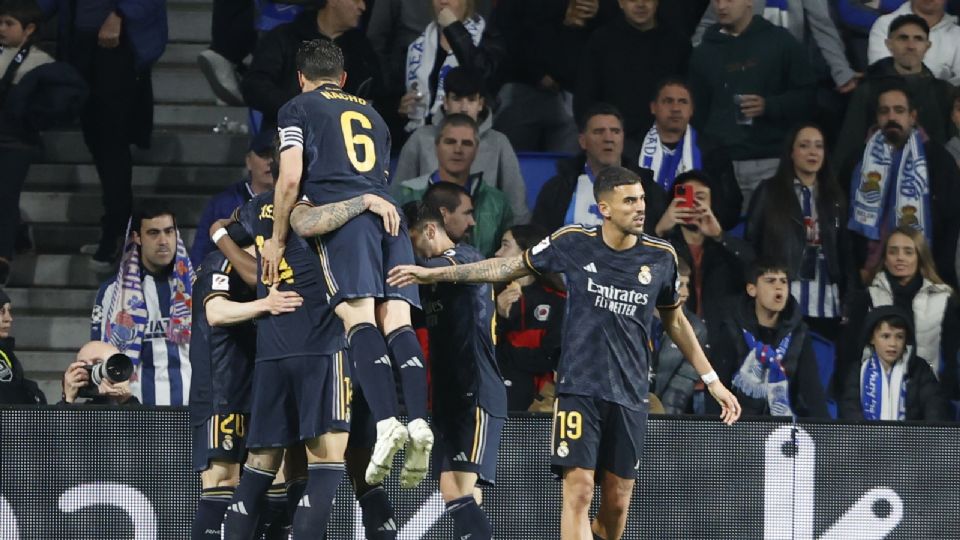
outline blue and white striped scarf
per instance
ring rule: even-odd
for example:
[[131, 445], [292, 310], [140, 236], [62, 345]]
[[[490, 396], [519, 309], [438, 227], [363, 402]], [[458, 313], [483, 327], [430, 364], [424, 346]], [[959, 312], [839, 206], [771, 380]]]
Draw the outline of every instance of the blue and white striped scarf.
[[790, 403], [789, 394], [789, 384], [782, 363], [792, 340], [792, 332], [784, 337], [776, 348], [757, 340], [748, 330], [741, 329], [749, 351], [733, 381], [733, 386], [737, 387], [746, 395], [755, 399], [766, 399], [772, 416], [795, 416]]
[[641, 152], [639, 165], [654, 172], [656, 182], [668, 192], [672, 189], [674, 180], [676, 176], [690, 170], [702, 168], [702, 160], [699, 148], [696, 143], [697, 137], [693, 127], [689, 126], [684, 134], [680, 145], [675, 151], [682, 152], [675, 168], [663, 167], [665, 152], [655, 123], [645, 136]]
[[784, 28], [788, 28], [789, 20], [789, 0], [767, 0], [763, 12], [763, 18], [776, 26]]
[[906, 347], [903, 357], [892, 366], [889, 375], [885, 374], [880, 360], [870, 346], [864, 351], [860, 377], [861, 383], [861, 404], [865, 420], [906, 420], [906, 365], [912, 351], [910, 346]]

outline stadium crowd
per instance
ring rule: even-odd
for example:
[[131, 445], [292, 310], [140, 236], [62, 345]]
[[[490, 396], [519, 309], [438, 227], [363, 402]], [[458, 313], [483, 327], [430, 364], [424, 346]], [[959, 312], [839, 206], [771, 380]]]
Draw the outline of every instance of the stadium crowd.
[[[532, 253], [552, 232], [567, 225], [602, 226], [606, 218], [594, 190], [601, 172], [620, 166], [639, 176], [645, 198], [644, 234], [667, 241], [675, 253], [680, 307], [724, 386], [733, 391], [746, 415], [869, 420], [955, 421], [960, 393], [960, 314], [956, 294], [960, 264], [960, 26], [948, 0], [490, 0], [316, 0], [258, 36], [255, 3], [215, 0], [211, 46], [197, 60], [221, 101], [258, 111], [242, 178], [208, 202], [189, 252], [172, 207], [133, 204], [131, 144], [148, 145], [152, 126], [150, 71], [166, 44], [165, 3], [159, 0], [0, 0], [0, 169], [0, 285], [8, 279], [19, 232], [17, 200], [39, 144], [38, 131], [78, 119], [102, 184], [104, 213], [99, 244], [81, 247], [94, 269], [115, 274], [100, 287], [91, 318], [91, 338], [116, 347], [102, 351], [85, 347], [64, 374], [62, 402], [75, 403], [80, 388], [92, 384], [89, 367], [121, 351], [136, 366], [128, 382], [98, 381], [100, 402], [184, 405], [211, 397], [209, 385], [221, 384], [209, 358], [222, 341], [253, 353], [260, 320], [296, 311], [311, 292], [251, 291], [258, 263], [240, 263], [245, 242], [266, 263], [264, 238], [236, 210], [270, 196], [283, 171], [281, 148], [292, 139], [283, 113], [305, 84], [297, 51], [305, 40], [333, 41], [343, 53], [343, 92], [372, 105], [383, 119], [391, 165], [390, 190], [341, 210], [389, 218], [390, 198], [411, 233], [418, 262], [445, 256], [452, 264]], [[546, 271], [494, 285], [495, 359], [510, 411], [551, 411], [563, 333], [578, 331], [567, 315], [567, 280]], [[722, 407], [657, 318], [649, 330], [651, 413], [716, 414]], [[0, 403], [46, 403], [15, 357], [13, 305], [0, 290]], [[383, 330], [384, 353], [416, 359], [416, 347], [431, 370], [431, 311], [410, 313], [418, 344], [395, 345], [406, 326]], [[561, 153], [554, 174], [530, 201], [520, 161], [526, 152]], [[54, 13], [58, 19], [57, 60], [37, 47], [32, 35]], [[204, 498], [225, 508], [233, 494], [220, 477], [204, 477]], [[371, 481], [356, 493], [362, 506], [381, 496]], [[447, 509], [461, 511], [465, 493], [452, 489]], [[412, 385], [398, 370], [399, 402]], [[309, 481], [329, 471], [310, 461]], [[352, 340], [357, 329], [337, 311]], [[212, 403], [198, 427], [220, 409]], [[233, 304], [252, 304], [241, 316]]]

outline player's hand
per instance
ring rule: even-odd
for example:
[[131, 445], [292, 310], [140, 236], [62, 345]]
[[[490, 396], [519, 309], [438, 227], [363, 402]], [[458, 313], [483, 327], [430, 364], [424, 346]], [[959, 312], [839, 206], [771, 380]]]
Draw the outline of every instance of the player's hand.
[[741, 111], [746, 118], [754, 118], [762, 116], [765, 111], [765, 100], [762, 96], [750, 94], [742, 95], [742, 98], [740, 104]]
[[519, 300], [522, 294], [522, 289], [518, 282], [514, 281], [509, 284], [496, 298], [497, 311], [500, 316], [508, 319], [510, 310], [513, 304]]
[[458, 20], [457, 16], [454, 13], [449, 7], [445, 7], [437, 14], [437, 22], [440, 27], [444, 28], [452, 24]]
[[233, 221], [229, 218], [220, 219], [215, 221], [211, 226], [209, 230], [209, 235], [212, 239], [213, 234], [219, 229], [228, 227]]
[[721, 406], [721, 419], [726, 425], [731, 425], [738, 420], [741, 414], [741, 407], [736, 397], [719, 381], [714, 381], [707, 387], [710, 393], [713, 397]]
[[279, 315], [285, 313], [289, 313], [294, 311], [303, 304], [303, 300], [301, 296], [294, 291], [279, 291], [276, 285], [269, 287], [267, 298], [266, 296], [264, 300], [271, 315]]
[[676, 225], [689, 222], [699, 217], [696, 208], [680, 207], [679, 205], [684, 199], [674, 198], [655, 227], [655, 232], [657, 236], [663, 236], [670, 232]]
[[111, 12], [104, 21], [98, 33], [98, 43], [101, 48], [115, 48], [119, 46], [122, 24], [122, 18], [114, 12]]
[[268, 285], [273, 285], [279, 282], [279, 267], [280, 261], [283, 257], [285, 249], [285, 245], [278, 244], [275, 239], [271, 238], [266, 240], [261, 250], [261, 255], [263, 271], [263, 282]]
[[129, 381], [114, 383], [105, 378], [98, 387], [99, 394], [109, 398], [116, 403], [121, 404], [129, 400], [132, 396]]
[[432, 269], [425, 268], [413, 265], [402, 265], [392, 268], [388, 274], [387, 283], [393, 287], [402, 287], [410, 285], [418, 284], [422, 285], [434, 283], [432, 279]]
[[698, 223], [701, 231], [706, 236], [715, 240], [719, 239], [722, 236], [723, 230], [712, 210], [698, 200], [694, 202], [699, 213]]
[[74, 402], [80, 389], [89, 383], [89, 375], [85, 367], [90, 363], [82, 361], [77, 361], [70, 364], [65, 372], [63, 380], [63, 392], [65, 402], [70, 403]]
[[400, 215], [395, 205], [379, 196], [371, 194], [363, 194], [363, 200], [365, 205], [369, 211], [381, 217], [383, 220], [384, 229], [392, 236], [398, 236], [400, 227]]

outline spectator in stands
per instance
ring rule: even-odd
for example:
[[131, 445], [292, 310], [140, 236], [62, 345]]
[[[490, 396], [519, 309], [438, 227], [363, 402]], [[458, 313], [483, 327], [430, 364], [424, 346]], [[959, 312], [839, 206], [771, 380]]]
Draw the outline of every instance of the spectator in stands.
[[616, 108], [608, 104], [596, 103], [580, 118], [578, 142], [583, 153], [557, 163], [557, 175], [546, 182], [538, 195], [533, 214], [532, 222], [552, 231], [562, 226], [575, 223], [589, 226], [600, 225], [602, 221], [593, 193], [594, 178], [599, 171], [608, 166], [622, 165], [640, 175], [646, 199], [646, 213], [644, 231], [653, 233], [655, 224], [660, 220], [667, 205], [665, 192], [654, 180], [651, 171], [637, 168], [637, 159], [626, 161], [623, 155], [623, 118]]
[[456, 185], [471, 197], [474, 209], [473, 216], [476, 223], [469, 242], [486, 256], [492, 255], [499, 245], [499, 240], [513, 220], [507, 197], [499, 190], [484, 182], [482, 173], [471, 174], [471, 166], [477, 154], [479, 139], [477, 124], [472, 118], [464, 114], [450, 114], [441, 121], [434, 143], [439, 168], [432, 173], [401, 182], [394, 190], [395, 197], [400, 205], [423, 198], [430, 185], [446, 182]]
[[15, 339], [11, 334], [13, 319], [11, 298], [0, 288], [0, 405], [15, 404], [47, 404], [46, 397], [35, 382], [25, 377], [23, 367], [15, 355]]
[[674, 180], [678, 174], [694, 169], [704, 170], [714, 182], [710, 187], [716, 215], [725, 230], [733, 229], [739, 222], [742, 198], [731, 163], [722, 148], [715, 145], [702, 144], [696, 131], [689, 123], [694, 113], [692, 96], [687, 84], [679, 79], [666, 79], [660, 83], [650, 104], [650, 110], [654, 117], [654, 124], [643, 138], [638, 166], [652, 171], [657, 183], [668, 193], [672, 193]]
[[192, 264], [197, 268], [206, 254], [215, 250], [216, 246], [210, 239], [208, 231], [215, 221], [230, 217], [235, 209], [256, 195], [273, 189], [274, 145], [275, 131], [261, 130], [252, 138], [245, 159], [247, 172], [244, 178], [213, 197], [205, 207], [198, 222], [190, 255]]
[[[625, 152], [629, 159], [638, 155], [643, 135], [654, 120], [648, 104], [654, 100], [658, 82], [664, 78], [681, 76], [686, 73], [691, 47], [689, 41], [675, 30], [658, 23], [656, 15], [659, 0], [631, 0], [620, 2], [622, 14], [592, 34], [581, 56], [574, 102], [575, 113], [579, 117], [594, 103], [605, 102], [617, 107], [624, 116]], [[631, 58], [631, 62], [624, 64], [623, 57]]]
[[[857, 86], [857, 74], [851, 66], [845, 53], [845, 46], [830, 13], [830, 5], [822, 0], [753, 0], [753, 15], [762, 17], [776, 26], [784, 28], [799, 42], [808, 45], [815, 45], [830, 71], [830, 75], [837, 91], [841, 93], [851, 93]], [[711, 4], [706, 10], [693, 38], [694, 45], [699, 45], [707, 29], [717, 22], [716, 10]], [[814, 43], [809, 43], [811, 37]]]
[[174, 212], [158, 203], [146, 203], [139, 208], [132, 219], [130, 239], [125, 247], [117, 276], [103, 283], [98, 292], [91, 316], [91, 340], [109, 342], [133, 360], [135, 368], [131, 381], [132, 394], [145, 405], [184, 405], [188, 402], [191, 373], [189, 358], [192, 284], [194, 272], [176, 224]]
[[870, 30], [868, 56], [868, 60], [871, 65], [879, 60], [892, 55], [886, 44], [889, 33], [888, 29], [894, 19], [902, 15], [913, 14], [922, 18], [928, 23], [930, 47], [923, 56], [924, 63], [936, 78], [948, 81], [955, 85], [960, 84], [960, 28], [954, 15], [947, 14], [945, 10], [946, 0], [909, 0], [893, 12], [879, 17]]
[[573, 154], [577, 152], [577, 125], [571, 110], [572, 94], [576, 85], [578, 62], [572, 60], [579, 57], [591, 33], [599, 27], [613, 15], [620, 16], [620, 11], [616, 3], [594, 0], [500, 0], [495, 11], [495, 23], [503, 34], [508, 52], [501, 72], [505, 83], [499, 95], [500, 106], [495, 117], [495, 127], [507, 136], [517, 151], [543, 151]]
[[893, 85], [878, 92], [876, 114], [878, 130], [870, 136], [864, 148], [855, 153], [861, 163], [844, 169], [854, 171], [840, 177], [851, 179], [849, 228], [852, 232], [856, 266], [865, 275], [867, 270], [878, 267], [883, 255], [880, 245], [886, 235], [900, 225], [909, 225], [921, 230], [928, 241], [932, 237], [932, 250], [937, 269], [948, 284], [956, 284], [956, 276], [952, 269], [960, 226], [960, 214], [956, 210], [956, 201], [960, 199], [960, 172], [956, 163], [939, 143], [925, 139], [917, 123], [917, 111], [911, 95], [903, 86]]
[[935, 375], [926, 361], [917, 354], [914, 339], [914, 332], [909, 313], [895, 306], [885, 306], [872, 311], [864, 322], [856, 357], [848, 359], [845, 363], [851, 367], [839, 406], [839, 417], [846, 420], [952, 421], [950, 409]]
[[405, 94], [400, 100], [399, 113], [409, 119], [405, 129], [410, 132], [427, 123], [438, 123], [440, 111], [444, 101], [445, 89], [444, 80], [449, 70], [457, 66], [463, 66], [483, 80], [489, 89], [495, 90], [495, 77], [505, 52], [497, 31], [475, 10], [474, 0], [433, 0], [435, 18], [408, 48], [406, 61]]
[[856, 363], [862, 349], [861, 332], [866, 326], [865, 320], [871, 311], [882, 306], [895, 305], [911, 314], [911, 331], [914, 335], [918, 356], [927, 361], [934, 373], [940, 377], [943, 390], [953, 399], [960, 394], [957, 387], [957, 354], [960, 349], [960, 313], [954, 291], [940, 278], [923, 235], [911, 226], [901, 226], [888, 236], [883, 245], [884, 258], [873, 268], [868, 288], [857, 292], [849, 299], [846, 327], [834, 379], [834, 391], [838, 396], [846, 386], [843, 378], [851, 368], [851, 362]]
[[246, 105], [263, 113], [263, 123], [260, 129], [273, 130], [276, 126], [276, 116], [281, 106], [301, 92], [297, 76], [296, 54], [302, 42], [316, 39], [331, 40], [343, 50], [347, 80], [343, 89], [350, 94], [369, 99], [381, 91], [380, 72], [376, 56], [364, 33], [357, 28], [365, 6], [363, 0], [325, 0], [317, 10], [310, 9], [301, 13], [291, 22], [278, 26], [266, 34], [259, 40], [249, 68], [241, 81], [241, 90]]
[[[560, 351], [560, 337], [563, 321], [566, 294], [553, 288], [541, 279], [529, 275], [509, 283], [496, 294], [497, 326], [497, 359], [507, 390], [508, 408], [512, 411], [525, 411], [529, 409], [544, 386], [553, 381]], [[498, 257], [515, 257], [536, 245], [550, 233], [536, 225], [516, 225], [503, 234], [500, 247], [494, 255]]]
[[89, 87], [89, 96], [81, 116], [81, 124], [85, 143], [93, 157], [101, 185], [104, 214], [101, 220], [101, 236], [98, 244], [81, 246], [81, 252], [92, 256], [91, 266], [98, 271], [107, 271], [113, 266], [132, 208], [132, 164], [131, 143], [143, 148], [149, 146], [153, 127], [153, 103], [151, 68], [163, 53], [167, 40], [166, 2], [159, 0], [39, 0], [42, 9], [49, 15], [59, 10], [59, 57], [67, 59], [80, 73]]
[[[954, 87], [951, 100], [952, 104], [951, 109], [951, 120], [954, 129], [954, 133], [958, 133], [958, 135], [953, 135], [947, 143], [945, 148], [960, 166], [960, 91]], [[960, 276], [960, 270], [957, 275]]]
[[847, 216], [845, 198], [827, 163], [824, 135], [817, 125], [807, 123], [799, 125], [788, 137], [776, 175], [762, 183], [755, 192], [747, 214], [745, 236], [758, 255], [782, 261], [787, 265], [791, 286], [790, 290], [807, 325], [814, 331], [832, 341], [836, 339], [841, 315], [842, 299], [848, 291], [858, 287], [849, 245], [849, 234], [843, 223]]
[[[492, 128], [492, 111], [486, 106], [480, 79], [462, 67], [455, 67], [448, 72], [445, 81], [444, 114], [467, 114], [479, 125], [479, 146], [470, 173], [481, 173], [484, 182], [501, 191], [507, 196], [515, 223], [527, 223], [530, 214], [526, 201], [526, 189], [517, 157], [508, 139], [501, 133]], [[402, 182], [437, 170], [437, 152], [435, 143], [438, 126], [425, 124], [412, 133], [400, 152], [396, 169], [393, 175], [395, 182]]]
[[[658, 325], [656, 336], [657, 347], [652, 371], [654, 375], [652, 390], [659, 398], [664, 408], [664, 414], [683, 414], [687, 413], [704, 414], [703, 392], [705, 388], [698, 374], [669, 336], [663, 330], [662, 325]], [[686, 304], [690, 295], [689, 291], [691, 270], [685, 259], [678, 258], [679, 299], [687, 319], [690, 323], [698, 340], [706, 355], [710, 358], [710, 345], [706, 326]]]
[[889, 35], [886, 44], [893, 56], [881, 59], [870, 66], [860, 86], [851, 97], [834, 154], [838, 164], [843, 165], [854, 159], [874, 121], [874, 112], [878, 93], [891, 84], [902, 84], [908, 89], [918, 111], [918, 120], [926, 135], [935, 142], [945, 144], [951, 131], [950, 113], [953, 88], [948, 82], [935, 78], [931, 72], [923, 63], [924, 53], [930, 48], [929, 29], [925, 20], [919, 16], [909, 14], [898, 16], [889, 26]]
[[866, 3], [861, 0], [835, 0], [832, 4], [838, 17], [837, 22], [843, 30], [842, 35], [846, 43], [847, 55], [855, 71], [862, 71], [866, 69], [869, 63], [867, 59], [868, 43], [868, 36], [875, 21], [882, 15], [892, 12], [901, 6], [905, 0], [878, 0]]
[[85, 404], [100, 405], [139, 405], [140, 401], [134, 396], [130, 380], [120, 383], [115, 383], [105, 378], [97, 388], [97, 398], [83, 398], [78, 395], [81, 389], [90, 383], [90, 373], [86, 367], [104, 362], [112, 356], [121, 352], [113, 344], [96, 341], [86, 343], [78, 352], [76, 361], [70, 364], [63, 375], [62, 384], [63, 388], [62, 403], [75, 404], [78, 399], [86, 399]]
[[656, 228], [656, 235], [668, 240], [674, 247], [679, 259], [684, 259], [691, 269], [690, 290], [686, 306], [706, 323], [708, 330], [720, 322], [728, 307], [727, 301], [730, 296], [743, 293], [743, 277], [754, 257], [753, 250], [747, 242], [740, 238], [724, 232], [712, 210], [712, 195], [709, 187], [711, 183], [702, 171], [693, 170], [679, 175], [674, 183], [687, 191], [693, 190], [693, 206], [687, 206], [685, 197], [675, 196]]
[[775, 173], [781, 145], [788, 131], [797, 122], [808, 118], [813, 107], [815, 75], [802, 47], [788, 32], [753, 14], [751, 0], [714, 0], [718, 23], [707, 30], [702, 43], [694, 49], [690, 62], [689, 84], [694, 96], [696, 114], [694, 124], [700, 133], [725, 147], [734, 165], [735, 172], [746, 204], [758, 184]]
[[[789, 293], [789, 283], [786, 265], [770, 260], [758, 259], [751, 267], [746, 288], [747, 296], [733, 302], [717, 331], [710, 330], [714, 367], [724, 384], [730, 384], [743, 409], [743, 415], [790, 416], [804, 418], [829, 418], [826, 396], [820, 380], [811, 337], [796, 302]], [[713, 399], [707, 399], [707, 413], [714, 413], [720, 409]]]
[[212, 3], [210, 47], [199, 54], [197, 58], [198, 65], [209, 84], [215, 96], [228, 105], [235, 106], [244, 106], [239, 84], [237, 71], [244, 68], [243, 60], [254, 51], [257, 39], [255, 18], [256, 12], [255, 0], [214, 0]]
[[85, 94], [85, 85], [74, 70], [65, 64], [55, 63], [49, 55], [35, 46], [35, 34], [44, 15], [34, 0], [6, 0], [0, 4], [0, 73], [4, 74], [0, 82], [0, 169], [4, 178], [0, 183], [0, 287], [7, 282], [15, 249], [20, 221], [19, 200], [31, 163], [39, 151], [39, 129], [62, 120], [73, 120], [81, 107]]

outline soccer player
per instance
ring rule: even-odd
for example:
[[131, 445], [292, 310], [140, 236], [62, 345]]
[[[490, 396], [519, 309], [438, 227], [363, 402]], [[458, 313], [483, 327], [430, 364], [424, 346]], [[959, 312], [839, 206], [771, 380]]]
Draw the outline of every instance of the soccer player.
[[[619, 539], [623, 533], [646, 428], [648, 402], [649, 340], [653, 308], [658, 308], [667, 332], [696, 370], [722, 408], [721, 419], [729, 425], [738, 419], [741, 409], [735, 397], [723, 386], [701, 349], [691, 327], [679, 308], [676, 255], [668, 243], [644, 234], [645, 202], [639, 176], [621, 167], [608, 167], [598, 174], [593, 192], [603, 219], [601, 227], [567, 226], [519, 256], [439, 268], [404, 266], [391, 269], [389, 282], [395, 287], [413, 283], [510, 281], [523, 276], [554, 272], [566, 275], [568, 298], [559, 365], [552, 465], [563, 481], [561, 540]], [[601, 486], [600, 508], [592, 526], [588, 515], [596, 480]]]
[[[440, 488], [447, 510], [454, 522], [454, 537], [475, 540], [490, 540], [492, 533], [491, 524], [479, 506], [477, 483], [493, 486], [501, 432], [507, 413], [506, 389], [497, 367], [494, 348], [495, 310], [492, 288], [489, 284], [443, 284], [425, 288], [424, 301], [431, 356], [431, 375], [433, 394], [433, 425], [436, 441], [433, 458], [435, 471], [440, 471]], [[415, 252], [430, 267], [449, 267], [485, 260], [471, 245], [454, 243], [444, 229], [444, 219], [438, 210], [423, 202], [413, 202], [403, 206]]]
[[[426, 421], [426, 375], [422, 354], [410, 321], [410, 306], [420, 307], [416, 286], [392, 287], [385, 285], [387, 268], [414, 262], [405, 225], [397, 231], [386, 231], [377, 216], [366, 212], [347, 222], [344, 226], [317, 239], [323, 276], [337, 314], [346, 328], [353, 369], [375, 419], [377, 437], [366, 473], [367, 483], [378, 484], [389, 474], [395, 453], [408, 442], [400, 485], [413, 488], [425, 477], [434, 435]], [[343, 52], [327, 39], [303, 42], [296, 59], [302, 93], [281, 107], [278, 117], [280, 137], [280, 175], [276, 189], [273, 232], [261, 250], [264, 279], [271, 284], [280, 280], [279, 265], [285, 252], [289, 224], [302, 237], [307, 237], [302, 222], [310, 205], [324, 205], [364, 194], [374, 194], [386, 198], [390, 140], [387, 125], [367, 101], [344, 92]], [[399, 408], [392, 362], [396, 362], [410, 422], [405, 428], [397, 419]], [[299, 193], [303, 195], [299, 211], [293, 208]]]
[[258, 300], [227, 259], [217, 250], [206, 255], [197, 270], [193, 290], [194, 297], [191, 338], [190, 360], [193, 367], [189, 408], [193, 430], [193, 457], [195, 470], [201, 473], [202, 490], [193, 525], [192, 540], [220, 538], [221, 521], [240, 477], [240, 466], [244, 460], [254, 356], [256, 348], [254, 318], [268, 313], [277, 315], [294, 311], [303, 301], [296, 292], [271, 289], [267, 296]]

